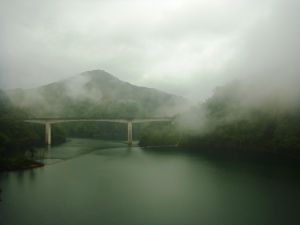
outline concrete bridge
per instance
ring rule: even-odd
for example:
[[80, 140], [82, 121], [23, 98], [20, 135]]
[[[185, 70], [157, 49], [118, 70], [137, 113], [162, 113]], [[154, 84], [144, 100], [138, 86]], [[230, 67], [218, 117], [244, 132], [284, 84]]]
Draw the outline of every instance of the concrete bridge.
[[31, 123], [36, 123], [45, 125], [45, 141], [47, 145], [51, 145], [52, 140], [51, 133], [52, 133], [51, 129], [51, 125], [54, 124], [62, 123], [75, 122], [103, 122], [122, 123], [127, 124], [128, 130], [128, 145], [132, 145], [133, 138], [133, 134], [132, 132], [134, 123], [138, 123], [157, 122], [169, 122], [173, 120], [173, 118], [165, 117], [163, 118], [147, 118], [125, 119], [113, 119], [91, 118], [92, 119], [84, 118], [37, 118], [24, 120], [24, 122]]

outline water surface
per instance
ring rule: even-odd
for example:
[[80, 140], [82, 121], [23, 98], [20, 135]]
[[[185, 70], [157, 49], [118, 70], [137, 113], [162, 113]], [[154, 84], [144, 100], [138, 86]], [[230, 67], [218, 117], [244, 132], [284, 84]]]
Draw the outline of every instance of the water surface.
[[267, 165], [251, 163], [223, 161], [175, 151], [145, 150], [137, 147], [129, 148], [123, 143], [80, 139], [72, 139], [72, 141], [58, 147], [53, 147], [46, 152], [39, 155], [45, 157], [46, 167], [19, 172], [0, 173], [0, 185], [2, 192], [0, 206], [0, 225], [6, 225], [95, 225], [188, 225], [239, 225], [300, 224], [300, 188], [299, 171], [287, 165]]

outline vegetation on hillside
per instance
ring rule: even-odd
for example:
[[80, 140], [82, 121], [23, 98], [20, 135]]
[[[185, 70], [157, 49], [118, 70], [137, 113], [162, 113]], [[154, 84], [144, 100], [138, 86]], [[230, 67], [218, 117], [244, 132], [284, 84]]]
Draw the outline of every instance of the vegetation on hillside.
[[[34, 152], [34, 148], [39, 146], [43, 146], [45, 137], [44, 134], [44, 127], [38, 124], [34, 124], [24, 123], [22, 120], [27, 118], [29, 116], [26, 113], [15, 107], [11, 103], [5, 94], [0, 90], [0, 170], [6, 170], [22, 168], [30, 167], [33, 165], [37, 165], [37, 163], [33, 161], [26, 157], [26, 153], [32, 153], [28, 155], [32, 155]], [[55, 130], [54, 141], [59, 142], [64, 141], [64, 137], [59, 130]]]
[[20, 107], [34, 117], [81, 117], [90, 118], [94, 117], [107, 118], [124, 118], [143, 117], [166, 116], [174, 112], [176, 108], [186, 103], [183, 98], [150, 88], [136, 86], [120, 80], [104, 71], [100, 70], [86, 72], [62, 81], [56, 82], [51, 84], [28, 90], [19, 89], [9, 91], [8, 94], [12, 102]]
[[[279, 98], [271, 98], [265, 99], [260, 102], [250, 103], [241, 98], [240, 83], [234, 83], [217, 89], [213, 96], [200, 106], [195, 108], [185, 115], [181, 115], [176, 122], [176, 126], [161, 130], [157, 129], [148, 130], [147, 134], [143, 135], [140, 141], [140, 145], [144, 146], [157, 144], [172, 143], [177, 143], [181, 146], [189, 147], [200, 151], [207, 148], [211, 148], [227, 150], [250, 151], [259, 151], [277, 153], [287, 155], [300, 156], [300, 108], [296, 105], [283, 105]], [[183, 126], [190, 123], [194, 126]], [[178, 134], [176, 139], [173, 134]]]
[[180, 137], [179, 132], [173, 124], [159, 123], [155, 124], [152, 124], [147, 127], [143, 130], [141, 132], [139, 144], [141, 146], [160, 146], [177, 145], [179, 141]]

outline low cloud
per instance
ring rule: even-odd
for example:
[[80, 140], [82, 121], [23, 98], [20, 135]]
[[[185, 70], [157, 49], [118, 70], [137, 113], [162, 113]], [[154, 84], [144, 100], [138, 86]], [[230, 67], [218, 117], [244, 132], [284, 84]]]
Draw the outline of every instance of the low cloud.
[[292, 85], [299, 81], [299, 22], [299, 1], [293, 0], [237, 0], [210, 1], [183, 0], [151, 1], [141, 0], [85, 1], [55, 0], [43, 1], [31, 0], [22, 2], [15, 0], [2, 0], [0, 4], [0, 23], [1, 27], [0, 46], [0, 88], [32, 87], [66, 78], [84, 71], [95, 69], [104, 69], [122, 79], [136, 84], [157, 88], [187, 97], [194, 101], [203, 101], [210, 95], [215, 87], [237, 79], [246, 79], [253, 78], [257, 81], [266, 82], [266, 88], [284, 83]]

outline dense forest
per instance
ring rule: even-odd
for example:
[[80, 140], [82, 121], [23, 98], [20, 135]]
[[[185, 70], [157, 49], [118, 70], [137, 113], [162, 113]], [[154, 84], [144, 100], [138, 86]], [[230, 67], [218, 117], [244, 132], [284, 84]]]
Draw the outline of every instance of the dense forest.
[[[27, 118], [28, 114], [25, 112], [12, 105], [7, 96], [0, 89], [0, 171], [3, 170], [25, 168], [31, 165], [38, 165], [37, 163], [31, 160], [29, 156], [33, 154], [36, 147], [44, 146], [45, 133], [44, 135], [44, 127], [38, 124], [34, 124], [24, 123], [23, 120]], [[60, 129], [55, 129], [54, 136], [53, 138], [55, 143], [59, 143], [65, 140], [63, 133]]]
[[213, 149], [219, 149], [223, 151], [235, 150], [240, 151], [255, 151], [276, 153], [285, 155], [300, 156], [300, 109], [296, 104], [288, 105], [284, 105], [278, 97], [264, 99], [260, 102], [250, 103], [245, 101], [242, 94], [239, 81], [217, 88], [213, 96], [203, 103], [177, 118], [175, 124], [171, 127], [167, 127], [163, 129], [147, 129], [141, 137], [140, 144], [142, 146], [166, 144], [176, 144], [200, 151], [208, 148]]

